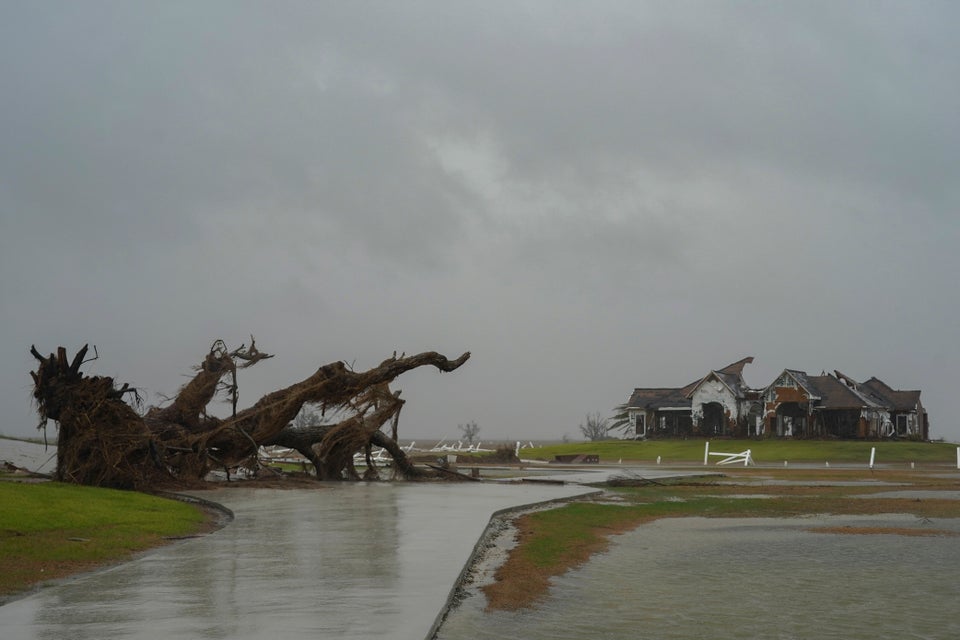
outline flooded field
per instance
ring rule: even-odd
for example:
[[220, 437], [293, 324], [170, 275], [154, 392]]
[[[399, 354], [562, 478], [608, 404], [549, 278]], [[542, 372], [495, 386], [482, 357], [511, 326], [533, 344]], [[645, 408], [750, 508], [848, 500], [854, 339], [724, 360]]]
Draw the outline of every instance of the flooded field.
[[[724, 519], [682, 518], [657, 520], [615, 539], [608, 552], [595, 556], [585, 565], [556, 579], [546, 601], [536, 608], [514, 612], [485, 612], [483, 596], [469, 598], [449, 616], [437, 637], [443, 640], [474, 638], [513, 638], [529, 640], [568, 638], [648, 639], [807, 638], [908, 638], [943, 639], [960, 637], [960, 620], [955, 607], [960, 598], [960, 538], [949, 536], [847, 535], [810, 532], [811, 528], [854, 526], [887, 527], [916, 526], [917, 517], [888, 515], [770, 519]], [[931, 528], [960, 532], [960, 520], [937, 520]]]

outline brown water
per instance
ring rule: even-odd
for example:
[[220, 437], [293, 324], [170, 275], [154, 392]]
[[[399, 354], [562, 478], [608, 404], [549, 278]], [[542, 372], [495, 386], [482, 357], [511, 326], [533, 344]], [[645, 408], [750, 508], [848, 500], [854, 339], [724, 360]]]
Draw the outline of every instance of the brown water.
[[[882, 516], [744, 520], [689, 518], [658, 520], [617, 538], [607, 553], [596, 556], [584, 566], [557, 579], [546, 601], [536, 609], [513, 613], [485, 613], [482, 595], [469, 598], [447, 618], [437, 637], [444, 640], [475, 638], [569, 639], [578, 638], [634, 639], [821, 638], [921, 638], [952, 639], [960, 637], [960, 538], [808, 533], [811, 526], [917, 526], [914, 516]], [[942, 520], [924, 526], [960, 531], [960, 520]]]

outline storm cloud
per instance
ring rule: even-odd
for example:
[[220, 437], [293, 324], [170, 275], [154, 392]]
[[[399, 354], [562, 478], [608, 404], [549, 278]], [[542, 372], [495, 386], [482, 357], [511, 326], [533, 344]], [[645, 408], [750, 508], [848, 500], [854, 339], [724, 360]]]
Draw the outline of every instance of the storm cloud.
[[678, 386], [748, 355], [757, 357], [744, 376], [754, 386], [766, 386], [784, 367], [879, 377], [895, 388], [922, 389], [934, 437], [960, 438], [950, 403], [957, 349], [960, 131], [960, 48], [953, 33], [960, 9], [950, 2], [476, 2], [192, 2], [93, 2], [4, 3], [0, 8], [0, 398], [0, 433], [33, 434], [28, 349], [97, 344], [101, 358], [87, 368], [146, 389], [152, 403], [173, 392], [216, 337], [237, 345], [254, 333], [260, 347], [278, 356], [242, 373], [241, 402], [306, 376], [322, 363], [342, 359], [361, 369], [399, 351], [474, 352], [469, 364], [450, 376], [417, 371], [398, 381], [407, 401], [400, 433], [425, 439], [457, 436], [456, 424], [476, 419], [482, 439], [575, 437], [586, 412], [608, 412], [637, 386]]

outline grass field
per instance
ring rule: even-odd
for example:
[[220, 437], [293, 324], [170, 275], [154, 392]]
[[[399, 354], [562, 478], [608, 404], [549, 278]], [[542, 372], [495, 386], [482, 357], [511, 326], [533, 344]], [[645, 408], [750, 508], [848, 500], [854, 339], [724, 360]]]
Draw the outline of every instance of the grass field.
[[[871, 448], [876, 447], [876, 464], [911, 463], [956, 464], [957, 448], [956, 444], [902, 441], [851, 441], [766, 439], [762, 440], [743, 440], [718, 439], [710, 442], [711, 451], [740, 452], [750, 449], [757, 464], [780, 464], [784, 461], [803, 463], [869, 463]], [[663, 464], [703, 462], [705, 443], [703, 439], [684, 440], [614, 441], [582, 442], [552, 445], [521, 450], [520, 457], [524, 459], [552, 460], [555, 455], [570, 454], [595, 454], [600, 456], [601, 463], [613, 463], [621, 461], [653, 462], [659, 455]]]
[[0, 598], [23, 590], [37, 583], [90, 569], [105, 563], [122, 560], [137, 552], [162, 544], [167, 537], [189, 534], [201, 529], [205, 516], [197, 506], [140, 493], [78, 486], [51, 482], [27, 483], [1, 481], [0, 486]]

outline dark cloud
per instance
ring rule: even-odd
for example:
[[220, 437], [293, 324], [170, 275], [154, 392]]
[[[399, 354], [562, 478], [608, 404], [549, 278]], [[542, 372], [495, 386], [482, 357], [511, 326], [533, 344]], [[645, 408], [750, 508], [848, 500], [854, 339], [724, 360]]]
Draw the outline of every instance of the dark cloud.
[[215, 336], [239, 343], [251, 332], [278, 357], [246, 375], [247, 400], [340, 358], [369, 367], [394, 350], [474, 351], [469, 368], [448, 378], [419, 372], [403, 383], [411, 434], [452, 437], [457, 423], [476, 418], [488, 435], [573, 436], [584, 413], [620, 403], [634, 385], [677, 384], [746, 355], [758, 356], [747, 381], [763, 385], [784, 366], [882, 377], [894, 386], [922, 387], [936, 434], [960, 438], [948, 412], [949, 375], [957, 359], [954, 284], [958, 221], [958, 53], [951, 29], [959, 16], [952, 3], [798, 3], [610, 2], [587, 5], [546, 3], [162, 3], [87, 2], [4, 5], [0, 12], [0, 317], [6, 334], [0, 350], [4, 432], [24, 433], [29, 427], [29, 346], [100, 344], [100, 371], [169, 394]]

